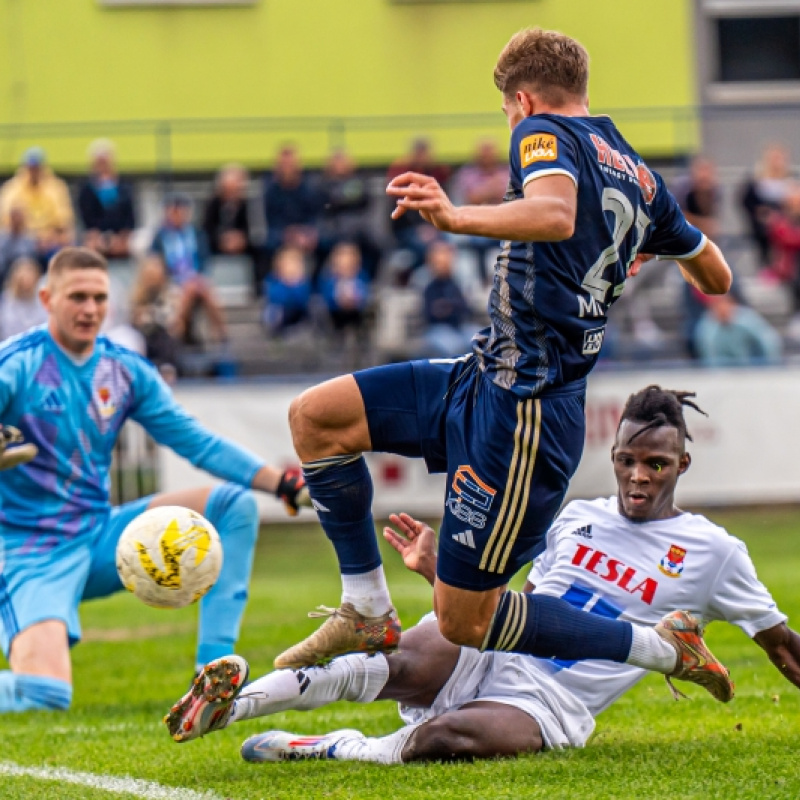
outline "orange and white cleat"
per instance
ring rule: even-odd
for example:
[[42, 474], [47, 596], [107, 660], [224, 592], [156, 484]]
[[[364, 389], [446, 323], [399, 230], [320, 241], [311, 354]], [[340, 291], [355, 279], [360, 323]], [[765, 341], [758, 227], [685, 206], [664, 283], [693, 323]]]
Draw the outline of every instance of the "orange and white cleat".
[[234, 655], [230, 655], [209, 662], [195, 679], [191, 688], [171, 709], [163, 719], [173, 739], [180, 743], [204, 736], [207, 733], [226, 727], [232, 712], [234, 701], [246, 683], [250, 668], [244, 658]]
[[655, 627], [656, 632], [675, 647], [678, 656], [676, 668], [670, 675], [664, 676], [676, 700], [685, 696], [672, 685], [671, 678], [688, 681], [702, 686], [719, 702], [729, 702], [734, 696], [734, 684], [727, 669], [712, 653], [703, 639], [701, 623], [690, 612], [678, 610], [664, 616]]

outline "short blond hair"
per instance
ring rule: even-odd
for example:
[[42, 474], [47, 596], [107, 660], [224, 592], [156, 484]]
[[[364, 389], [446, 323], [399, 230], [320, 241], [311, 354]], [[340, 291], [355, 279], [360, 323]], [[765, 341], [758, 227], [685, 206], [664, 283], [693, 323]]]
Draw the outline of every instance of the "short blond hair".
[[90, 248], [69, 246], [61, 249], [50, 259], [47, 271], [47, 280], [50, 285], [65, 272], [69, 270], [84, 269], [99, 269], [108, 273], [108, 264], [104, 257]]
[[501, 52], [494, 70], [494, 83], [505, 96], [510, 96], [523, 88], [528, 88], [550, 105], [559, 105], [575, 98], [586, 99], [588, 90], [588, 74], [589, 59], [587, 51], [579, 42], [557, 31], [544, 30], [540, 28], [529, 28], [520, 31], [513, 36]]

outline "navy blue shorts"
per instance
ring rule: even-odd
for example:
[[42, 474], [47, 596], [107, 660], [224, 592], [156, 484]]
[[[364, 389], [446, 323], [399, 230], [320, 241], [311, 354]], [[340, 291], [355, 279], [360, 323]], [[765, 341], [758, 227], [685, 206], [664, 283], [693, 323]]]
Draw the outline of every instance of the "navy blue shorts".
[[506, 584], [515, 573], [532, 559], [560, 508], [570, 480], [580, 461], [585, 435], [584, 399], [585, 380], [550, 390], [537, 397], [522, 399], [491, 382], [477, 367], [474, 356], [457, 359], [439, 359], [384, 366], [354, 373], [364, 401], [373, 450], [425, 459], [429, 472], [447, 472], [446, 500], [439, 537], [438, 577], [447, 585], [479, 592]]

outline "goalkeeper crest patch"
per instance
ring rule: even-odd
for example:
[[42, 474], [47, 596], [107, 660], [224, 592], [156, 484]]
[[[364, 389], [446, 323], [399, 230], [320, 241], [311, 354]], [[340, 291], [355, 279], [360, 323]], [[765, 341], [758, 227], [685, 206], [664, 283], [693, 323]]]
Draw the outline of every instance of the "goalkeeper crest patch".
[[520, 157], [522, 169], [536, 162], [543, 161], [554, 161], [557, 157], [557, 140], [555, 134], [543, 133], [538, 133], [525, 137], [520, 144]]

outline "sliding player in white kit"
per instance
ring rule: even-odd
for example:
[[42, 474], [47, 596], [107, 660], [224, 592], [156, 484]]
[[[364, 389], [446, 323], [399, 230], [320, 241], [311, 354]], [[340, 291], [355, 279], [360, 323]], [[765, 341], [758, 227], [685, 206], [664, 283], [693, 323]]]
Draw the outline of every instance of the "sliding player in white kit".
[[[174, 706], [166, 721], [175, 740], [186, 741], [242, 720], [289, 710], [310, 710], [344, 698], [361, 703], [383, 698], [398, 700], [405, 727], [390, 735], [373, 739], [351, 730], [310, 737], [273, 730], [246, 740], [241, 753], [249, 761], [297, 760], [307, 758], [402, 763], [419, 760], [483, 758], [585, 744], [599, 714], [647, 673], [639, 667], [607, 661], [564, 662], [518, 654], [455, 647], [443, 638], [431, 616], [403, 635], [398, 654], [340, 656], [327, 666], [274, 671], [237, 692], [248, 669], [245, 660], [233, 655], [211, 662], [193, 690]], [[683, 406], [694, 406], [687, 395], [651, 386], [628, 399], [612, 451], [618, 496], [569, 503], [548, 531], [545, 551], [534, 561], [525, 590], [560, 597], [586, 612], [664, 628], [687, 619], [687, 608], [705, 623], [721, 619], [736, 625], [757, 642], [788, 680], [800, 687], [800, 636], [789, 629], [766, 588], [760, 583], [744, 544], [704, 517], [680, 511], [673, 502], [677, 480], [689, 467]], [[433, 582], [436, 565], [435, 535], [427, 526], [404, 514], [391, 519], [402, 535], [387, 527], [385, 537], [401, 554], [407, 567]], [[678, 663], [710, 655], [699, 639], [697, 651], [677, 648]], [[677, 675], [674, 663], [664, 665], [663, 673]]]

